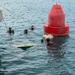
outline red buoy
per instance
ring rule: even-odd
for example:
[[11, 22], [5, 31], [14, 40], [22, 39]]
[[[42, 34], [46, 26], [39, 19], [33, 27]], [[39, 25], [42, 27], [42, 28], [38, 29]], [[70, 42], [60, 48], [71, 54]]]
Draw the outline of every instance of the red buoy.
[[65, 25], [65, 15], [62, 9], [61, 5], [57, 4], [54, 4], [51, 10], [48, 15], [48, 24], [45, 24], [44, 27], [44, 33], [47, 34], [52, 34], [54, 36], [65, 36], [69, 34], [69, 27], [66, 23]]

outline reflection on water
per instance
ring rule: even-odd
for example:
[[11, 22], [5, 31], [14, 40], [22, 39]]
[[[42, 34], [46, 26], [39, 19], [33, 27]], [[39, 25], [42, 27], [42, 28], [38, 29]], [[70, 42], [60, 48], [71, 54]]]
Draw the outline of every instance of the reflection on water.
[[2, 56], [0, 54], [0, 75], [5, 75], [6, 70], [5, 72], [5, 69], [7, 68], [3, 67], [2, 62]]
[[65, 36], [67, 37], [59, 37], [55, 38], [52, 40], [52, 44], [51, 44], [47, 46], [48, 52], [48, 54], [52, 55], [52, 57], [61, 58], [63, 58], [66, 52], [64, 50], [65, 45], [66, 47], [66, 42], [69, 36]]

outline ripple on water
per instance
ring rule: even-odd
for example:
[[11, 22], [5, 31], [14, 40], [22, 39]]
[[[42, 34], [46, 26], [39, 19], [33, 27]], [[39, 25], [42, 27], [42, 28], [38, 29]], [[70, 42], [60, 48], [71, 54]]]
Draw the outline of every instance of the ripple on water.
[[[59, 2], [62, 6], [65, 13], [66, 23], [68, 23], [70, 27], [69, 37], [67, 38], [55, 38], [54, 42], [58, 44], [57, 45], [52, 47], [51, 46], [48, 48], [43, 44], [40, 43], [40, 39], [42, 38], [43, 32], [43, 27], [45, 23], [46, 25], [48, 18], [48, 13], [50, 10], [53, 4], [56, 3], [56, 0], [36, 0], [32, 1], [26, 0], [12, 0], [14, 1], [6, 0], [2, 0], [0, 4], [1, 5], [4, 7], [3, 10], [3, 16], [7, 26], [8, 28], [9, 26], [13, 28], [15, 32], [14, 35], [8, 36], [10, 35], [6, 33], [7, 30], [3, 22], [0, 22], [0, 70], [3, 70], [8, 72], [3, 72], [4, 75], [75, 75], [75, 55], [74, 49], [75, 49], [74, 41], [75, 41], [74, 37], [75, 37], [74, 31], [75, 27], [75, 16], [75, 9], [74, 11], [75, 6], [75, 2], [70, 0], [69, 1], [67, 0], [66, 1], [62, 0], [58, 0], [58, 4]], [[33, 47], [32, 47], [26, 50], [21, 50], [23, 49], [13, 47], [12, 45], [21, 44], [25, 44], [27, 43], [34, 43], [38, 45]], [[26, 35], [23, 34], [24, 29], [28, 29], [28, 34]], [[35, 26], [35, 30], [33, 31], [30, 30], [31, 25], [33, 25]], [[66, 5], [67, 3], [67, 7]]]

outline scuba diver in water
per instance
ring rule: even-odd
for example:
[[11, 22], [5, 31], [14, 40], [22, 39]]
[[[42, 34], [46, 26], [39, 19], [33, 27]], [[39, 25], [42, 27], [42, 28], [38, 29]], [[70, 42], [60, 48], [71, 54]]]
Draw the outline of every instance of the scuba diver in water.
[[14, 34], [14, 31], [10, 26], [7, 32], [10, 34]]
[[52, 41], [52, 39], [48, 38], [46, 38], [45, 41], [45, 43], [47, 47], [51, 47], [55, 45]]
[[46, 45], [52, 44], [52, 39], [54, 38], [53, 35], [49, 34], [50, 35], [43, 35], [41, 41], [41, 43], [45, 42]]
[[54, 36], [49, 34], [50, 35], [43, 35], [42, 40], [41, 38], [41, 43], [45, 43], [46, 46], [48, 50], [58, 49], [56, 48], [58, 48], [58, 44], [53, 41], [54, 40]]
[[30, 29], [33, 30], [36, 28], [32, 25]]
[[28, 30], [26, 28], [24, 31], [24, 34], [28, 34]]

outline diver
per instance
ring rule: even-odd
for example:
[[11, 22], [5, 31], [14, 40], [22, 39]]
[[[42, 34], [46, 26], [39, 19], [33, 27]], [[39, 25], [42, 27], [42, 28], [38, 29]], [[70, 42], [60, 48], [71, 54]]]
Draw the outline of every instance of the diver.
[[24, 31], [24, 34], [28, 34], [28, 30], [26, 28]]
[[41, 43], [45, 42], [44, 41], [44, 39], [41, 39]]
[[14, 34], [14, 31], [10, 26], [7, 32], [10, 34]]
[[49, 42], [51, 41], [50, 38], [46, 38], [48, 39], [45, 39], [45, 43], [48, 47], [51, 43]]
[[36, 28], [32, 25], [30, 29], [33, 30]]

